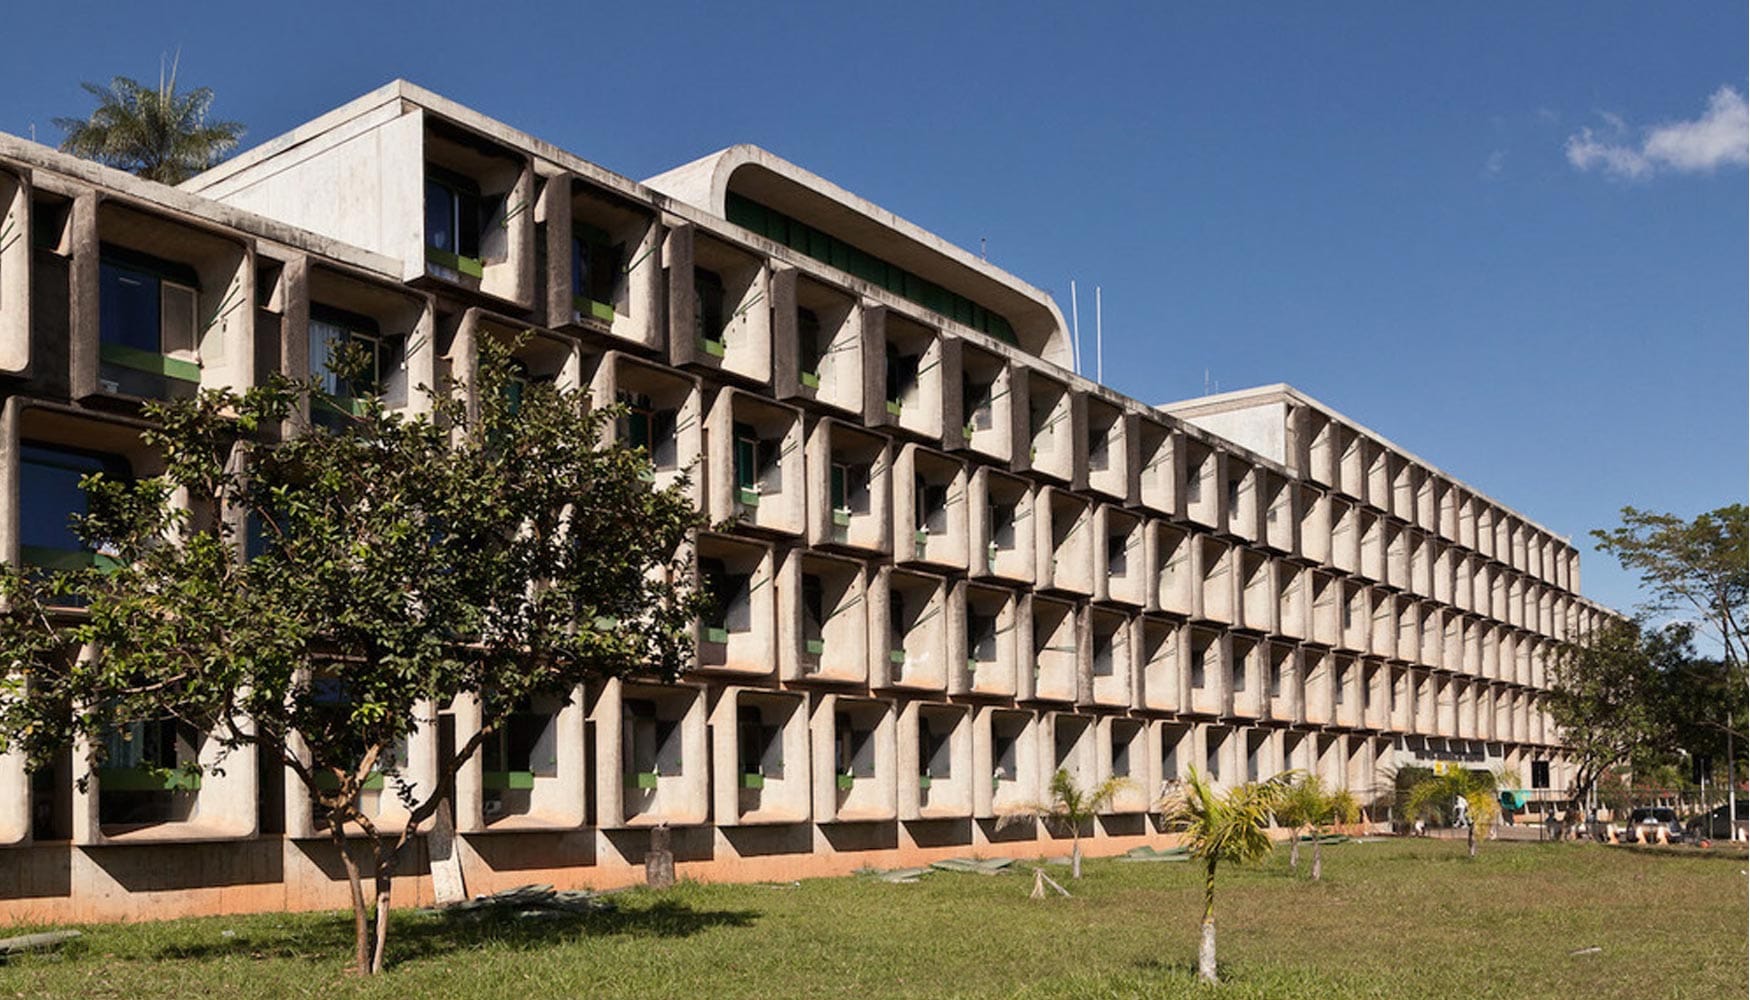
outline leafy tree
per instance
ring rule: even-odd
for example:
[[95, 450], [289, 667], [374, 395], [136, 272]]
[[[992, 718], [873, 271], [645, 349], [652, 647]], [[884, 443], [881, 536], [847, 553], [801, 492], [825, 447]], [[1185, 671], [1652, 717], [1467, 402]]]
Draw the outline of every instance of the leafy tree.
[[1039, 802], [1020, 804], [1006, 809], [999, 819], [999, 827], [1029, 819], [1039, 819], [1069, 830], [1072, 839], [1071, 878], [1081, 878], [1082, 859], [1080, 840], [1083, 830], [1091, 825], [1097, 815], [1107, 807], [1115, 796], [1130, 785], [1129, 778], [1113, 777], [1086, 790], [1078, 788], [1068, 771], [1060, 768], [1053, 776], [1049, 785], [1049, 799]]
[[1591, 532], [1602, 550], [1615, 556], [1625, 569], [1640, 572], [1642, 585], [1651, 595], [1645, 609], [1653, 613], [1689, 612], [1721, 646], [1726, 664], [1739, 668], [1744, 663], [1747, 613], [1750, 607], [1750, 512], [1742, 502], [1702, 514], [1687, 522], [1672, 514], [1643, 511], [1627, 505], [1621, 510], [1622, 526]]
[[1650, 631], [1634, 620], [1611, 619], [1578, 641], [1565, 644], [1553, 657], [1546, 705], [1577, 765], [1572, 794], [1576, 802], [1586, 801], [1607, 772], [1653, 750], [1664, 753], [1690, 713], [1692, 695], [1674, 692], [1695, 682], [1691, 668], [1693, 653], [1683, 626]]
[[1466, 824], [1468, 855], [1474, 858], [1477, 853], [1477, 830], [1480, 825], [1487, 834], [1501, 813], [1496, 792], [1501, 778], [1492, 772], [1471, 770], [1455, 764], [1441, 764], [1432, 775], [1409, 789], [1408, 810], [1411, 817], [1437, 818], [1446, 815], [1449, 806], [1460, 799], [1465, 803], [1468, 820]]
[[1204, 900], [1198, 960], [1199, 977], [1210, 983], [1216, 983], [1216, 928], [1214, 912], [1217, 869], [1220, 863], [1245, 864], [1256, 862], [1271, 853], [1272, 845], [1268, 833], [1293, 781], [1293, 772], [1286, 772], [1263, 782], [1238, 785], [1221, 794], [1192, 766], [1172, 799], [1164, 805], [1164, 823], [1168, 830], [1184, 831], [1193, 857], [1201, 859], [1205, 865]]
[[[1641, 610], [1646, 616], [1677, 615], [1684, 619], [1675, 627], [1694, 631], [1718, 643], [1721, 656], [1716, 661], [1689, 654], [1688, 661], [1663, 664], [1658, 710], [1665, 722], [1664, 739], [1693, 752], [1724, 755], [1730, 761], [1750, 738], [1746, 725], [1746, 630], [1750, 617], [1750, 509], [1740, 502], [1684, 520], [1679, 516], [1623, 507], [1620, 527], [1592, 532], [1602, 550], [1613, 554], [1626, 569], [1637, 572], [1649, 597]], [[1683, 633], [1672, 633], [1672, 641], [1680, 641]]]
[[86, 81], [81, 86], [99, 102], [88, 118], [57, 117], [53, 122], [65, 132], [61, 150], [167, 184], [177, 184], [217, 163], [224, 155], [236, 147], [245, 130], [241, 122], [207, 119], [214, 95], [209, 87], [177, 93], [176, 88], [177, 63], [173, 61], [155, 89], [127, 77], [115, 76], [107, 88]]
[[[141, 437], [164, 456], [164, 473], [129, 483], [94, 474], [84, 481], [91, 513], [75, 525], [87, 544], [110, 555], [116, 566], [39, 576], [9, 569], [0, 574], [0, 660], [13, 665], [10, 696], [0, 700], [0, 750], [16, 748], [40, 764], [76, 737], [90, 741], [92, 768], [102, 765], [106, 732], [137, 721], [172, 719], [205, 733], [227, 752], [251, 745], [293, 771], [324, 815], [352, 889], [357, 969], [383, 968], [392, 883], [404, 845], [451, 795], [456, 770], [532, 698], [567, 700], [585, 680], [646, 670], [672, 678], [691, 650], [690, 626], [702, 603], [677, 553], [700, 520], [679, 486], [653, 491], [642, 452], [601, 442], [615, 408], [592, 409], [584, 392], [515, 383], [509, 347], [485, 343], [472, 401], [456, 390], [430, 394], [430, 414], [387, 413], [373, 397], [338, 431], [302, 426], [281, 441], [264, 432], [295, 416], [314, 388], [280, 379], [247, 391], [203, 390], [195, 400], [147, 405], [156, 426]], [[395, 748], [456, 699], [477, 699], [481, 729], [465, 737], [432, 785], [404, 772]], [[360, 805], [361, 790], [378, 776], [412, 815], [403, 830], [382, 829]], [[374, 936], [358, 864], [346, 846], [349, 828], [369, 842], [375, 900]]]

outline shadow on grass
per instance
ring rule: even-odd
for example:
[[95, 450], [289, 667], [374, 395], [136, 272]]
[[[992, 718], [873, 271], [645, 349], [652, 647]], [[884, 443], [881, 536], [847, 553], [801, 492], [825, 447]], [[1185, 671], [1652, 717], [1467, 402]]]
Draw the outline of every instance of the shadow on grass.
[[[387, 964], [392, 967], [429, 957], [491, 945], [494, 949], [531, 951], [570, 943], [589, 937], [621, 936], [659, 938], [685, 938], [716, 927], [750, 928], [760, 914], [753, 910], [699, 910], [673, 900], [659, 900], [649, 905], [578, 914], [539, 910], [535, 917], [519, 917], [514, 910], [453, 914], [417, 912], [394, 914], [387, 941]], [[350, 962], [354, 944], [352, 914], [339, 914], [300, 921], [297, 926], [263, 931], [250, 930], [216, 941], [167, 944], [157, 950], [154, 957], [160, 960], [206, 960], [245, 955], [257, 959], [293, 959], [325, 964]]]

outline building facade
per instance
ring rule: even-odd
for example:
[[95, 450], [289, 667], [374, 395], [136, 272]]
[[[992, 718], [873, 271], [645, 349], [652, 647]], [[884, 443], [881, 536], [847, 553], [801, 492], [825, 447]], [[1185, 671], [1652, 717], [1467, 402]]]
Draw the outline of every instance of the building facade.
[[[692, 466], [694, 499], [713, 521], [737, 526], [696, 540], [697, 571], [722, 598], [698, 628], [698, 664], [676, 684], [614, 679], [521, 712], [457, 777], [454, 849], [472, 891], [537, 881], [602, 886], [639, 879], [651, 826], [670, 827], [681, 872], [703, 878], [790, 878], [957, 855], [1056, 852], [1049, 830], [996, 825], [1005, 808], [1041, 798], [1052, 773], [1131, 779], [1095, 830], [1095, 851], [1161, 841], [1152, 811], [1161, 789], [1193, 764], [1225, 784], [1300, 767], [1373, 801], [1403, 764], [1449, 759], [1516, 770], [1528, 786], [1561, 789], [1570, 769], [1541, 701], [1551, 652], [1606, 613], [1578, 595], [1578, 552], [1569, 542], [1286, 385], [1151, 407], [1074, 374], [1063, 316], [1048, 294], [762, 149], [736, 146], [638, 184], [414, 86], [397, 81], [172, 190], [0, 135], [0, 558], [47, 568], [91, 559], [66, 528], [85, 471], [151, 475], [156, 459], [140, 442], [140, 400], [317, 373], [338, 343], [367, 345], [389, 404], [420, 408], [418, 387], [469, 376], [482, 340], [533, 332], [518, 354], [529, 373], [630, 407], [615, 433], [649, 449], [658, 485]], [[341, 868], [301, 786], [269, 756], [240, 751], [199, 782], [160, 781], [138, 766], [207, 758], [216, 748], [200, 734], [143, 727], [82, 784], [84, 746], [39, 773], [0, 758], [0, 917], [63, 920], [345, 905]], [[459, 702], [409, 742], [404, 775], [433, 782], [448, 731], [461, 744], [479, 721]], [[411, 902], [430, 897], [422, 839], [401, 888]], [[393, 794], [365, 792], [380, 827], [405, 821]]]

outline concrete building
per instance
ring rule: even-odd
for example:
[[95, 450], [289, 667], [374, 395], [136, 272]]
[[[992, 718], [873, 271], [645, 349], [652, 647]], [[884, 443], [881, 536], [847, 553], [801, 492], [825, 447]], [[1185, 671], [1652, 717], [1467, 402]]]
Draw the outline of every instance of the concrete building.
[[[1278, 386], [1153, 407], [1074, 374], [1062, 313], [1047, 294], [763, 149], [735, 146], [639, 184], [407, 83], [395, 82], [172, 190], [7, 136], [0, 148], [0, 558], [48, 568], [89, 559], [65, 529], [85, 470], [151, 474], [157, 459], [140, 443], [140, 400], [316, 372], [337, 342], [369, 345], [390, 405], [420, 407], [416, 386], [471, 378], [481, 340], [536, 331], [521, 355], [530, 373], [631, 407], [616, 433], [649, 450], [659, 485], [697, 462], [696, 502], [734, 530], [697, 539], [697, 570], [721, 598], [698, 628], [698, 663], [677, 685], [637, 677], [591, 685], [522, 713], [460, 772], [453, 812], [471, 890], [538, 881], [603, 886], [638, 880], [651, 826], [670, 826], [682, 873], [703, 878], [792, 878], [969, 853], [1025, 855], [1064, 849], [1042, 827], [997, 827], [998, 813], [1041, 796], [1053, 772], [1132, 780], [1094, 832], [1094, 852], [1162, 840], [1151, 811], [1163, 786], [1194, 764], [1227, 783], [1302, 767], [1371, 801], [1400, 764], [1447, 759], [1514, 767], [1535, 786], [1563, 787], [1569, 766], [1541, 702], [1552, 648], [1604, 614], [1578, 595], [1578, 552], [1568, 541], [1290, 387]], [[143, 727], [82, 787], [84, 746], [39, 774], [0, 759], [0, 918], [65, 920], [345, 905], [339, 865], [300, 785], [268, 755], [232, 754], [221, 775], [167, 784], [130, 765], [211, 755], [204, 733]], [[436, 706], [404, 755], [412, 781], [433, 782], [446, 726], [463, 740], [480, 719], [466, 699]], [[409, 902], [430, 896], [423, 854], [403, 867]], [[406, 822], [395, 796], [369, 789], [380, 825]]]

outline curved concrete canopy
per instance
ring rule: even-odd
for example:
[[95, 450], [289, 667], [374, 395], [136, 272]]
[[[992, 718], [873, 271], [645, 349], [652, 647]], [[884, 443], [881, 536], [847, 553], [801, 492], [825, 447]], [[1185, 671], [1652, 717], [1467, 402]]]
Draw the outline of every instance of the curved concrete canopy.
[[1003, 316], [1015, 330], [1021, 349], [1063, 367], [1071, 367], [1073, 358], [1063, 316], [1049, 295], [937, 236], [812, 173], [757, 146], [743, 144], [724, 149], [646, 180], [647, 186], [720, 217], [726, 217], [726, 197], [731, 191], [829, 234], [869, 254], [910, 271]]

